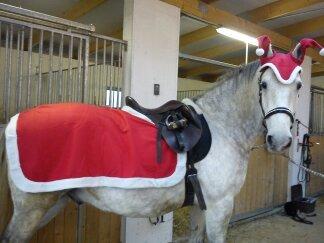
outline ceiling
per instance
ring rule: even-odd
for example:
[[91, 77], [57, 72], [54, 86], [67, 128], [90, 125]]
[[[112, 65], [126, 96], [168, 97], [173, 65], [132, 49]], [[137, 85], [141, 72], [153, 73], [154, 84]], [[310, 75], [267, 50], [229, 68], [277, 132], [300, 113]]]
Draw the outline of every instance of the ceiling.
[[[79, 14], [78, 18], [74, 19], [70, 19], [81, 23], [88, 24], [92, 24], [96, 26], [96, 32], [108, 35], [117, 31], [121, 29], [123, 24], [123, 0], [103, 0], [101, 1], [95, 1], [100, 3], [89, 11], [85, 11]], [[59, 17], [67, 18], [70, 16], [65, 16], [67, 12], [80, 2], [80, 0], [1, 0], [0, 2], [27, 9]], [[87, 2], [92, 1], [90, 0], [86, 0]]]
[[[258, 22], [258, 24], [269, 29], [276, 31], [296, 41], [304, 37], [319, 38], [321, 43], [324, 44], [324, 1], [313, 1], [314, 3], [309, 6], [300, 8], [299, 10], [287, 13], [262, 22]], [[201, 38], [190, 44], [182, 47], [180, 46], [181, 52], [187, 53], [192, 55], [206, 57], [221, 61], [235, 60], [237, 64], [244, 62], [245, 53], [244, 44], [230, 38], [218, 35], [211, 38]], [[209, 1], [210, 4], [218, 8], [239, 16], [250, 21], [249, 14], [260, 7], [269, 6], [275, 2], [290, 2], [286, 0], [282, 1], [264, 0], [221, 0], [217, 1]], [[221, 70], [219, 67], [216, 73], [210, 72], [211, 68], [202, 68], [202, 64], [188, 62], [183, 66], [180, 65], [179, 74], [183, 77], [187, 77], [209, 81], [214, 81], [225, 69]], [[182, 16], [181, 21], [181, 35], [187, 34], [204, 27], [208, 25], [186, 16]], [[254, 52], [256, 48], [252, 47], [249, 50], [249, 60], [257, 58]], [[305, 28], [303, 24], [299, 29], [298, 23], [302, 23], [307, 21], [310, 22], [309, 25], [314, 25], [314, 28]], [[214, 49], [218, 46], [220, 50], [223, 47], [228, 47], [228, 51], [224, 52]], [[312, 23], [313, 19], [320, 23]], [[208, 53], [209, 49], [214, 55]], [[237, 46], [235, 48], [229, 48]], [[284, 3], [282, 7], [284, 8]]]
[[[300, 0], [297, 1], [287, 0], [278, 1], [267, 0], [201, 0], [219, 9], [224, 10], [251, 21], [251, 17], [258, 12], [266, 11], [263, 9], [256, 9], [262, 7], [271, 7], [275, 4], [280, 5], [276, 8], [290, 8], [286, 6], [295, 2], [294, 11], [289, 11], [265, 20], [259, 16], [257, 23], [269, 29], [277, 31], [282, 34], [297, 41], [303, 37], [310, 37], [324, 39], [324, 1]], [[84, 6], [84, 11], [74, 15], [75, 10], [75, 6], [80, 5], [80, 0], [66, 0], [62, 1], [46, 0], [3, 0], [1, 2], [56, 16], [66, 18], [86, 24], [94, 24], [96, 27], [96, 32], [103, 34], [121, 38], [123, 18], [123, 0], [96, 0], [94, 6]], [[203, 28], [207, 29], [207, 24], [193, 19], [186, 16], [181, 16], [180, 41], [180, 51], [185, 53], [217, 60], [225, 61], [229, 62], [233, 60], [237, 63], [243, 62], [245, 54], [244, 45], [237, 41], [215, 34], [211, 34], [206, 38], [197, 38], [185, 44], [182, 43], [183, 37], [199, 31]], [[209, 81], [214, 81], [222, 71], [212, 72], [201, 63], [186, 62], [180, 61], [179, 75], [183, 77], [187, 77]], [[250, 48], [250, 61], [254, 58], [254, 48]], [[305, 6], [296, 6], [302, 2], [305, 2]], [[92, 2], [89, 0], [83, 0], [83, 2]], [[224, 47], [222, 51], [216, 50]]]

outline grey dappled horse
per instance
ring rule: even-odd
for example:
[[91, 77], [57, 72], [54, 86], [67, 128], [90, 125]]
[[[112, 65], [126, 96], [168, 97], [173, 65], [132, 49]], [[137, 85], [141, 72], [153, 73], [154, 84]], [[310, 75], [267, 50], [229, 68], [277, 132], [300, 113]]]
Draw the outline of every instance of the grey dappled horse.
[[[206, 231], [209, 242], [224, 242], [229, 221], [232, 213], [234, 197], [240, 190], [245, 180], [250, 151], [255, 142], [256, 137], [262, 135], [264, 129], [262, 125], [263, 117], [259, 102], [259, 79], [262, 72], [262, 105], [265, 112], [276, 107], [285, 107], [294, 113], [297, 94], [301, 79], [299, 74], [292, 84], [284, 84], [278, 81], [273, 71], [269, 68], [260, 72], [259, 62], [254, 62], [242, 67], [238, 68], [220, 77], [215, 86], [200, 96], [186, 101], [204, 114], [210, 128], [212, 136], [212, 145], [210, 151], [206, 157], [196, 165], [200, 182], [207, 207], [207, 211], [201, 211], [197, 205], [197, 200], [191, 210], [191, 221], [192, 233], [190, 241], [195, 242], [202, 242]], [[88, 203], [100, 209], [129, 217], [143, 217], [156, 216], [173, 211], [181, 207], [184, 200], [185, 192], [184, 180], [172, 187], [168, 188], [124, 189], [104, 187], [92, 188], [84, 188], [46, 193], [26, 193], [18, 189], [9, 176], [9, 182], [14, 208], [14, 212], [10, 222], [2, 236], [3, 242], [24, 242], [29, 240], [38, 229], [48, 223], [67, 203], [70, 195], [82, 202]], [[268, 150], [279, 152], [289, 147], [292, 138], [291, 131], [291, 119], [287, 114], [277, 113], [266, 119]]]

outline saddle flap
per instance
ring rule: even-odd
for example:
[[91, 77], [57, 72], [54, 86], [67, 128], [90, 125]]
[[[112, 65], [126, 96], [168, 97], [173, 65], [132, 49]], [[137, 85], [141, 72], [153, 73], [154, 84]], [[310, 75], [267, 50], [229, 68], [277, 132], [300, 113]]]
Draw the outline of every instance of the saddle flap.
[[162, 131], [162, 136], [166, 142], [174, 151], [179, 152], [186, 152], [192, 149], [198, 142], [201, 136], [202, 132], [202, 130], [198, 127], [192, 123], [189, 123], [188, 127], [187, 127], [181, 131], [174, 131], [170, 130], [165, 126], [163, 126]]

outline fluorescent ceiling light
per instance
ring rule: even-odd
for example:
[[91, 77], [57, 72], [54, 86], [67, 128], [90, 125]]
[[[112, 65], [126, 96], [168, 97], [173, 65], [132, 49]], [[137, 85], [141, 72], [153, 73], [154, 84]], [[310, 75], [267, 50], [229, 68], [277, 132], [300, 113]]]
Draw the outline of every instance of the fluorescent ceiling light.
[[252, 37], [234, 30], [223, 27], [216, 29], [218, 33], [243, 42], [253, 45], [258, 46], [258, 42], [256, 38]]

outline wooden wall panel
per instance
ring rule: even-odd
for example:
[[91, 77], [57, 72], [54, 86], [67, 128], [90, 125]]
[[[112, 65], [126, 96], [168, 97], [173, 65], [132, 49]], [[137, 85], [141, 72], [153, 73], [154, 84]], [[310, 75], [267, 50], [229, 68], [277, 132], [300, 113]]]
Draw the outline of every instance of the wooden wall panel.
[[[234, 215], [242, 214], [255, 211], [259, 209], [267, 208], [276, 206], [286, 202], [287, 196], [287, 186], [288, 164], [288, 160], [285, 158], [278, 155], [269, 154], [263, 149], [252, 150], [248, 166], [248, 170], [245, 182], [240, 192], [235, 199]], [[324, 173], [324, 136], [312, 136], [311, 139], [314, 145], [311, 149], [311, 153], [313, 159], [311, 167], [312, 169]], [[309, 195], [324, 191], [324, 180], [318, 177], [311, 176], [311, 180], [307, 188], [307, 194]], [[256, 144], [261, 144], [262, 142], [261, 137]]]
[[[319, 172], [324, 173], [324, 136], [311, 136], [311, 142], [313, 143], [313, 147], [311, 147], [311, 151], [312, 159], [311, 169], [312, 169]], [[308, 183], [307, 190], [307, 194], [310, 195], [315, 194], [320, 192], [324, 192], [324, 180], [321, 178], [311, 175], [310, 182]]]
[[[287, 160], [277, 155], [273, 155], [262, 149], [256, 149], [251, 152], [251, 154], [248, 166], [248, 170], [245, 182], [240, 192], [235, 199], [234, 211], [234, 215], [242, 214], [260, 209], [272, 207], [285, 202], [287, 195], [287, 180], [288, 164]], [[260, 144], [264, 142], [260, 137], [256, 144]]]
[[288, 166], [288, 162], [286, 158], [281, 157], [277, 155], [278, 156], [273, 156], [274, 158], [274, 172], [273, 199], [273, 205], [277, 205], [281, 204], [285, 202], [287, 198], [287, 194]]
[[103, 212], [89, 205], [85, 205], [83, 208], [84, 212], [83, 213], [84, 217], [83, 221], [84, 226], [84, 230], [82, 233], [82, 242], [88, 243], [97, 242], [103, 242], [116, 243], [120, 242], [120, 235], [121, 217], [117, 215], [109, 213]]

